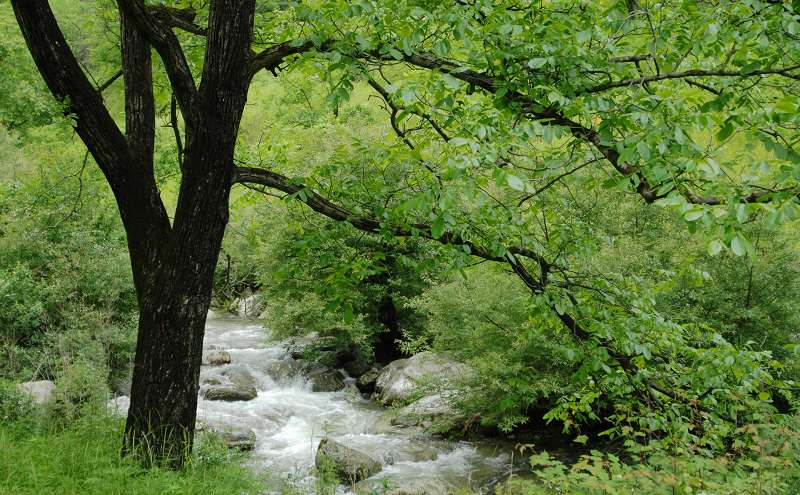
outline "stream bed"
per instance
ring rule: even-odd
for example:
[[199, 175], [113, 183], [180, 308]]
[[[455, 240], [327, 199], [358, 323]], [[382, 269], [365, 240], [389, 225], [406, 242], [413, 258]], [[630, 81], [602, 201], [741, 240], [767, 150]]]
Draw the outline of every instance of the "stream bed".
[[[382, 464], [382, 471], [358, 484], [359, 492], [369, 493], [376, 487], [381, 494], [387, 486], [389, 494], [393, 488], [434, 495], [456, 489], [477, 489], [508, 470], [510, 446], [500, 447], [490, 442], [449, 441], [427, 435], [420, 428], [392, 426], [390, 412], [359, 394], [349, 378], [345, 390], [337, 392], [313, 392], [309, 381], [292, 359], [286, 343], [272, 339], [269, 332], [259, 322], [209, 312], [204, 342], [204, 363], [211, 352], [224, 350], [230, 354], [231, 363], [217, 366], [202, 365], [201, 383], [231, 367], [244, 367], [255, 377], [257, 394], [253, 400], [234, 401], [206, 400], [201, 396], [198, 403], [198, 428], [255, 431], [255, 444], [246, 462], [258, 472], [266, 472], [280, 484], [294, 485], [304, 493], [314, 493], [314, 458], [320, 440], [327, 437], [370, 455]], [[353, 493], [352, 487], [340, 486], [337, 492], [343, 494]], [[275, 369], [291, 370], [276, 377]]]

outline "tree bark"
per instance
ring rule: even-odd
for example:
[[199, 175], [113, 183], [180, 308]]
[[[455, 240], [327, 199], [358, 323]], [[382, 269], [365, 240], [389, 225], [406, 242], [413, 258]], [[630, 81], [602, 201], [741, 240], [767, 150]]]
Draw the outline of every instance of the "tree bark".
[[[213, 277], [227, 221], [229, 195], [234, 173], [233, 161], [236, 138], [250, 79], [249, 54], [253, 28], [254, 0], [216, 0], [210, 5], [207, 47], [200, 86], [197, 90], [175, 35], [153, 20], [142, 0], [119, 0], [123, 73], [125, 80], [126, 131], [122, 133], [105, 107], [100, 96], [81, 69], [67, 43], [46, 0], [12, 0], [12, 7], [33, 59], [54, 97], [67, 104], [66, 113], [74, 118], [75, 128], [100, 167], [113, 190], [127, 236], [134, 284], [138, 298], [140, 318], [129, 411], [122, 451], [135, 454], [148, 462], [180, 467], [192, 449], [205, 321], [210, 302]], [[155, 118], [151, 62], [151, 46], [160, 53], [187, 122], [183, 174], [174, 221], [171, 226], [153, 174]]]
[[187, 124], [184, 169], [170, 242], [159, 259], [152, 282], [145, 287], [140, 302], [140, 320], [129, 413], [126, 426], [124, 448], [143, 458], [179, 467], [191, 451], [194, 433], [205, 321], [210, 303], [213, 277], [228, 219], [229, 195], [234, 173], [234, 151], [240, 120], [245, 106], [249, 81], [249, 50], [253, 24], [254, 0], [218, 0], [210, 6], [208, 37], [202, 80], [194, 107], [194, 116]]

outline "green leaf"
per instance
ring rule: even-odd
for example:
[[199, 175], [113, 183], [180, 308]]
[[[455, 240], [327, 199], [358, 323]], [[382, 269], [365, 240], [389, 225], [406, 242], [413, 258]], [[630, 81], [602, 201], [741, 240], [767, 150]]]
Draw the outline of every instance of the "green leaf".
[[684, 217], [686, 221], [691, 222], [695, 221], [703, 217], [705, 213], [704, 210], [700, 209], [699, 210], [693, 209], [694, 210], [690, 210], [684, 214]]
[[719, 239], [714, 239], [709, 243], [708, 250], [709, 255], [714, 256], [718, 255], [722, 250], [724, 245]]
[[525, 185], [523, 181], [518, 177], [509, 173], [506, 178], [509, 186], [513, 189], [520, 191], [525, 191]]
[[717, 139], [720, 141], [725, 141], [729, 137], [730, 137], [734, 130], [734, 128], [730, 121], [726, 121], [724, 125], [720, 129], [717, 134]]
[[444, 220], [442, 216], [438, 216], [431, 226], [431, 234], [434, 239], [439, 239], [443, 234], [445, 227]]
[[344, 306], [343, 311], [343, 317], [344, 321], [346, 324], [350, 324], [354, 321], [354, 317], [352, 304], [349, 304], [349, 303]]
[[734, 254], [738, 256], [743, 256], [747, 251], [747, 242], [744, 238], [737, 234], [731, 241], [731, 249]]

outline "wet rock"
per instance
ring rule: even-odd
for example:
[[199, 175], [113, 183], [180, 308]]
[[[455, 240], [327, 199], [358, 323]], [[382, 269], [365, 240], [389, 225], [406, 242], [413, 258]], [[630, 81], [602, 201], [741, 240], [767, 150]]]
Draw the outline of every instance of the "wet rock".
[[256, 442], [256, 435], [253, 430], [245, 429], [240, 430], [230, 430], [214, 431], [215, 434], [226, 444], [228, 448], [243, 451], [252, 451]]
[[209, 385], [222, 385], [223, 383], [221, 376], [210, 376], [203, 379], [202, 384]]
[[365, 353], [359, 348], [344, 354], [341, 359], [342, 363], [341, 366], [350, 377], [359, 377], [367, 372], [371, 369], [373, 363], [371, 358], [365, 355]]
[[[377, 493], [388, 495], [449, 495], [457, 492], [455, 488], [445, 481], [438, 479], [431, 479], [387, 480], [380, 479], [363, 481], [356, 485], [356, 493], [360, 495], [371, 495]], [[385, 487], [388, 483], [388, 489]]]
[[339, 370], [321, 369], [316, 369], [308, 373], [312, 383], [312, 391], [317, 392], [332, 392], [342, 390], [345, 386], [344, 376]]
[[18, 385], [18, 389], [22, 392], [30, 395], [33, 401], [38, 404], [45, 404], [51, 401], [53, 398], [55, 387], [54, 381], [46, 380], [41, 380], [39, 381], [31, 381], [22, 383]]
[[332, 470], [340, 481], [345, 484], [350, 485], [378, 473], [382, 468], [380, 463], [368, 455], [364, 453], [346, 446], [341, 443], [331, 439], [322, 439], [316, 453], [315, 464], [318, 470]]
[[229, 364], [231, 361], [231, 357], [229, 352], [225, 351], [214, 351], [209, 354], [207, 358], [208, 364], [213, 365], [220, 365]]
[[387, 495], [448, 495], [453, 493], [453, 488], [446, 481], [435, 479], [423, 479], [421, 480], [411, 480], [403, 481], [400, 486], [387, 492]]
[[394, 361], [382, 369], [374, 384], [379, 400], [385, 404], [408, 401], [420, 393], [420, 388], [427, 385], [442, 389], [455, 386], [471, 374], [470, 368], [466, 364], [449, 361], [442, 356], [426, 351], [415, 355], [409, 358]]
[[426, 445], [421, 449], [414, 454], [414, 462], [420, 462], [435, 461], [438, 457], [438, 453], [437, 449], [429, 445]]
[[403, 426], [421, 426], [426, 428], [430, 427], [440, 420], [457, 421], [457, 417], [458, 413], [452, 405], [454, 398], [454, 393], [443, 392], [428, 396], [424, 396], [399, 410], [396, 417], [392, 419], [392, 424]]
[[223, 385], [216, 385], [206, 388], [203, 392], [203, 397], [207, 400], [230, 401], [246, 401], [254, 399], [257, 395], [256, 387], [245, 387], [234, 384], [225, 384]]
[[372, 393], [375, 389], [376, 381], [381, 372], [380, 368], [374, 366], [357, 378], [356, 385], [362, 393]]
[[264, 367], [264, 372], [277, 383], [284, 383], [289, 381], [293, 378], [301, 373], [302, 367], [301, 363], [294, 359], [286, 359], [288, 360], [275, 361]]
[[239, 365], [233, 365], [226, 368], [221, 372], [221, 376], [225, 377], [229, 382], [242, 388], [255, 388], [257, 384], [257, 380], [256, 379], [245, 366]]

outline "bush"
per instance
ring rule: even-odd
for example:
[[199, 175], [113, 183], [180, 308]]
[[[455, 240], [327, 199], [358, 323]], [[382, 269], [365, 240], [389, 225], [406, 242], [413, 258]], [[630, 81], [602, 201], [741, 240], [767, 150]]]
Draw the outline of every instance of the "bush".
[[779, 495], [793, 493], [800, 484], [800, 436], [797, 417], [793, 417], [776, 424], [748, 425], [737, 429], [741, 438], [739, 448], [724, 456], [711, 457], [685, 452], [641, 449], [638, 454], [641, 462], [626, 462], [617, 455], [595, 451], [583, 456], [574, 465], [568, 466], [543, 451], [530, 457], [530, 463], [535, 480], [511, 480], [497, 493], [505, 495], [596, 494], [634, 495], [642, 494], [659, 495], [685, 495], [701, 493], [720, 495], [750, 494]]

